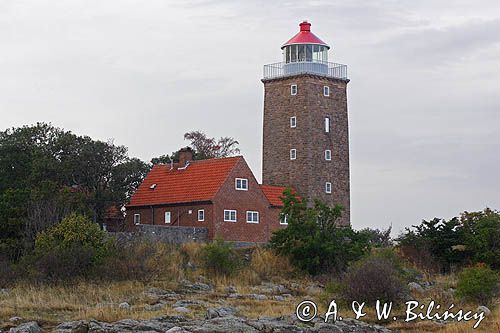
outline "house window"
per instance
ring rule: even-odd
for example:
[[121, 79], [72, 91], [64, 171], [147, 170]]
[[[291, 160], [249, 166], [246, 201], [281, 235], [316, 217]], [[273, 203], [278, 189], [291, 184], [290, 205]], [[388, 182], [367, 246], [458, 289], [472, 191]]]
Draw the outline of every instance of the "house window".
[[224, 221], [231, 222], [236, 222], [237, 220], [237, 214], [236, 210], [224, 210]]
[[171, 212], [167, 211], [167, 213], [166, 211], [164, 215], [165, 217], [165, 223], [171, 223]]
[[202, 222], [203, 221], [205, 220], [205, 214], [204, 209], [200, 209], [199, 211], [198, 209], [198, 221]]
[[288, 225], [288, 217], [289, 216], [285, 215], [281, 217], [280, 220], [280, 225]]
[[140, 214], [134, 214], [134, 218], [133, 221], [134, 219], [134, 224], [136, 225], [140, 224]]
[[292, 116], [291, 118], [290, 116], [290, 127], [292, 128], [296, 128], [297, 122], [296, 116]]
[[325, 132], [328, 133], [330, 132], [330, 119], [329, 117], [325, 117], [324, 123], [325, 125]]
[[292, 95], [297, 95], [297, 86], [296, 84], [292, 84], [290, 88], [291, 94]]
[[331, 161], [331, 150], [325, 150], [325, 160], [327, 161]]
[[255, 211], [248, 211], [246, 212], [247, 216], [247, 223], [259, 223], [259, 212]]
[[290, 149], [290, 160], [295, 160], [296, 158], [296, 149]]
[[323, 88], [323, 92], [324, 96], [330, 96], [330, 90], [328, 86], [324, 86]]
[[331, 182], [326, 182], [325, 185], [325, 191], [327, 194], [331, 194], [332, 192], [332, 186]]
[[248, 179], [238, 178], [236, 178], [235, 181], [235, 186], [236, 190], [248, 190]]

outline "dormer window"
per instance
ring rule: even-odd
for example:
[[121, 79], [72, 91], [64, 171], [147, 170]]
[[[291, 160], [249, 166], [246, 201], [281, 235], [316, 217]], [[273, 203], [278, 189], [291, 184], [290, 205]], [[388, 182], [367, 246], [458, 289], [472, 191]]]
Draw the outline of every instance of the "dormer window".
[[236, 190], [240, 190], [247, 191], [248, 189], [248, 179], [240, 178], [236, 178], [235, 181], [235, 188]]

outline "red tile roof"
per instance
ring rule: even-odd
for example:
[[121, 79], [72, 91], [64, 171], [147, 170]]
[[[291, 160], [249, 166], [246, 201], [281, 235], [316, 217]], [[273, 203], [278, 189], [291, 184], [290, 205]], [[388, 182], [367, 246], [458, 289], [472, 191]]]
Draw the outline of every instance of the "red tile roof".
[[[242, 157], [238, 156], [236, 157], [191, 161], [189, 166], [184, 170], [178, 170], [179, 165], [176, 164], [172, 170], [170, 165], [158, 164], [153, 167], [135, 193], [127, 206], [142, 206], [164, 204], [191, 202], [207, 201], [211, 200], [228, 176], [230, 172], [236, 164]], [[151, 189], [152, 184], [156, 184], [155, 188]]]
[[283, 206], [283, 203], [280, 197], [283, 196], [283, 191], [287, 188], [285, 187], [278, 186], [264, 185], [259, 185], [272, 206]]

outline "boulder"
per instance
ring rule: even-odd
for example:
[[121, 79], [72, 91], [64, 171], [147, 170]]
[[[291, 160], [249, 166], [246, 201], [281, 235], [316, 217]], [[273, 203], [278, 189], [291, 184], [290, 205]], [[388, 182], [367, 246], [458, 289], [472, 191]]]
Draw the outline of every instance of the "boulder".
[[476, 312], [484, 312], [485, 315], [488, 316], [491, 314], [491, 310], [487, 307], [482, 305], [480, 306], [478, 306], [477, 310], [476, 308]]
[[118, 309], [126, 310], [130, 310], [130, 304], [126, 302], [121, 302], [123, 303], [120, 303], [118, 307], [120, 308]]
[[16, 316], [9, 318], [9, 321], [16, 325], [22, 322], [24, 320], [20, 317]]
[[233, 286], [228, 286], [225, 288], [225, 292], [229, 294], [233, 294], [237, 293], [237, 289]]
[[237, 311], [237, 309], [233, 307], [220, 307], [216, 308], [208, 308], [206, 318], [209, 319], [220, 317], [225, 317], [234, 315]]
[[184, 307], [176, 307], [175, 306], [174, 311], [181, 313], [188, 313], [191, 311], [188, 308]]
[[145, 310], [150, 311], [158, 311], [164, 308], [165, 305], [161, 303], [155, 303], [157, 304], [149, 305], [149, 304], [145, 306]]
[[9, 330], [9, 333], [42, 333], [42, 331], [37, 322], [33, 321], [29, 322], [27, 322]]
[[424, 292], [424, 288], [419, 284], [415, 282], [411, 282], [407, 284], [410, 291], [414, 291], [419, 293], [423, 293]]

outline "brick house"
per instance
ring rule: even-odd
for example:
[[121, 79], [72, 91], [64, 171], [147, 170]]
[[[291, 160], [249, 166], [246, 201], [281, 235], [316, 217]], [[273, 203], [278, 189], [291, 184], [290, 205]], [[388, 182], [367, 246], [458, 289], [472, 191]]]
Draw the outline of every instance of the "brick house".
[[253, 242], [267, 242], [273, 231], [286, 226], [280, 219], [279, 215], [282, 204], [280, 197], [285, 187], [277, 186], [264, 186], [259, 184], [242, 156], [192, 161], [193, 152], [189, 147], [179, 151], [179, 162], [171, 165], [163, 164], [156, 164], [146, 177], [126, 207], [127, 214], [125, 221], [126, 229], [132, 232], [137, 224], [148, 224], [164, 226], [208, 227], [209, 240], [219, 236], [228, 241]]

